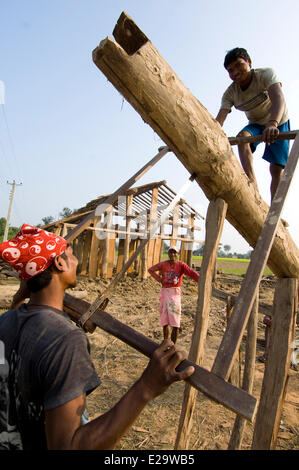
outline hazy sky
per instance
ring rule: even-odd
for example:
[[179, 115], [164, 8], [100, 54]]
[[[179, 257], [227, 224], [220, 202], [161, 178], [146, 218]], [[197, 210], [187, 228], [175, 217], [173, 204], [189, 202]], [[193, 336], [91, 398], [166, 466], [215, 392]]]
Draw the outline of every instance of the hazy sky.
[[[292, 129], [299, 129], [298, 1], [251, 0], [250, 8], [235, 0], [133, 0], [129, 1], [113, 0], [0, 0], [0, 104], [0, 133], [0, 216], [6, 217], [11, 186], [6, 181], [21, 183], [16, 189], [11, 224], [19, 226], [24, 222], [34, 224], [41, 223], [42, 217], [52, 215], [56, 220], [63, 207], [78, 208], [100, 195], [113, 192], [158, 152], [158, 147], [164, 143], [122, 97], [92, 62], [92, 51], [104, 37], [110, 36], [121, 12], [126, 11], [144, 32], [183, 82], [213, 116], [217, 114], [223, 92], [231, 82], [223, 66], [223, 59], [227, 50], [237, 46], [246, 48], [251, 56], [254, 67], [273, 67], [281, 79], [290, 114]], [[137, 183], [142, 184], [165, 179], [171, 188], [178, 191], [189, 175], [174, 154], [170, 153]], [[299, 198], [299, 178], [297, 169], [283, 213], [290, 225], [289, 231], [299, 246], [299, 222], [297, 205]], [[261, 194], [268, 204], [270, 200], [270, 185], [269, 166], [261, 157], [262, 149], [255, 154], [254, 163]], [[208, 203], [198, 184], [194, 183], [185, 196], [186, 200], [205, 217]], [[227, 222], [221, 241], [237, 251], [246, 252], [250, 247]], [[229, 137], [235, 135], [247, 122], [242, 112], [232, 111], [223, 128]]]

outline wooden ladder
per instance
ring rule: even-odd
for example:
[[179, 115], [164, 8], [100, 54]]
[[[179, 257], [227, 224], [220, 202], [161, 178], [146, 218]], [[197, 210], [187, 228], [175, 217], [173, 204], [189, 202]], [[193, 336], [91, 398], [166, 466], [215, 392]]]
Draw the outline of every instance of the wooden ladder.
[[[299, 154], [299, 134], [297, 130], [283, 138], [296, 138], [294, 143], [286, 167], [254, 250], [232, 314], [218, 350], [211, 372], [227, 381], [230, 376], [234, 362], [238, 353], [241, 341], [250, 316], [250, 332], [252, 347], [248, 354], [250, 363], [249, 367], [245, 367], [243, 383], [244, 389], [251, 394], [253, 379], [253, 371], [252, 350], [256, 343], [256, 330], [258, 288], [274, 239], [280, 219], [281, 212], [297, 165]], [[218, 245], [227, 208], [227, 204], [223, 200], [219, 199], [210, 204], [207, 216], [206, 237], [206, 243], [202, 261], [201, 276], [199, 280], [199, 294], [197, 314], [195, 320], [195, 326], [189, 355], [189, 359], [197, 363], [202, 361], [207, 328], [211, 290], [210, 286]], [[259, 407], [257, 432], [254, 437], [253, 448], [257, 449], [262, 448], [266, 449], [275, 446], [275, 430], [281, 406], [282, 389], [284, 389], [289, 361], [291, 335], [294, 327], [294, 314], [295, 308], [290, 299], [295, 299], [297, 289], [295, 280], [283, 279], [282, 284], [286, 294], [282, 296], [280, 282], [278, 288], [280, 295], [288, 305], [283, 306], [284, 323], [287, 325], [284, 332], [285, 345], [284, 349], [285, 357], [280, 376], [277, 381], [281, 381], [275, 398], [273, 391], [273, 362], [277, 361], [277, 355], [272, 355], [272, 360], [264, 379], [270, 384], [270, 398], [273, 398], [270, 407], [263, 398]], [[196, 397], [196, 392], [186, 383], [178, 432], [175, 445], [175, 449], [187, 449]], [[238, 431], [243, 427], [242, 418], [238, 415], [234, 429], [238, 430], [232, 438], [237, 449]], [[268, 422], [267, 426], [263, 426], [264, 420], [263, 415], [266, 408], [271, 418]], [[279, 342], [272, 330], [273, 341], [272, 345]], [[261, 135], [254, 138], [262, 140]], [[240, 143], [232, 139], [233, 144]], [[279, 338], [279, 332], [276, 328], [276, 333]], [[282, 341], [283, 332], [280, 331]], [[277, 315], [282, 315], [278, 310]]]

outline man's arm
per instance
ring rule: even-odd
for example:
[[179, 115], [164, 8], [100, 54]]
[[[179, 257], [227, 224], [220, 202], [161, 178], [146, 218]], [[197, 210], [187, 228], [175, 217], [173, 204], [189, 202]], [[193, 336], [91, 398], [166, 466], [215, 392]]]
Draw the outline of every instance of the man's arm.
[[157, 275], [157, 271], [160, 271], [160, 263], [157, 264], [149, 268], [148, 271], [151, 276], [160, 283], [162, 283], [162, 278], [158, 273]]
[[268, 89], [269, 97], [271, 101], [270, 117], [265, 129], [263, 133], [264, 140], [268, 145], [275, 140], [279, 134], [279, 130], [277, 128], [282, 118], [285, 107], [285, 101], [281, 85], [280, 83], [276, 83], [271, 85]]
[[215, 119], [217, 120], [222, 127], [226, 118], [230, 111], [231, 110], [227, 109], [221, 108], [218, 113]]
[[71, 401], [50, 411], [46, 411], [46, 422], [45, 426], [47, 439], [48, 449], [53, 450], [85, 449], [87, 450], [112, 449], [136, 419], [148, 402], [165, 391], [172, 382], [183, 380], [193, 374], [195, 368], [191, 365], [179, 373], [175, 370], [179, 363], [188, 357], [185, 352], [177, 351], [171, 340], [164, 340], [162, 344], [156, 349], [147, 367], [140, 378], [111, 410], [83, 426], [81, 424], [81, 417], [85, 407], [85, 395], [83, 394]]

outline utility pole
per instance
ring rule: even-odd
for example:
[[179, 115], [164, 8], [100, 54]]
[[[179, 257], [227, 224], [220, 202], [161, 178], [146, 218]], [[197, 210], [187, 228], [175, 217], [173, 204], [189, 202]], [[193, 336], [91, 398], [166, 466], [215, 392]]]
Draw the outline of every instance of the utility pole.
[[8, 235], [9, 225], [11, 213], [13, 200], [15, 191], [15, 187], [18, 186], [22, 185], [22, 183], [17, 184], [14, 179], [12, 183], [9, 183], [7, 180], [7, 184], [13, 185], [12, 186], [12, 188], [10, 196], [10, 200], [9, 204], [8, 213], [6, 221], [5, 229], [4, 231], [3, 242], [8, 240]]

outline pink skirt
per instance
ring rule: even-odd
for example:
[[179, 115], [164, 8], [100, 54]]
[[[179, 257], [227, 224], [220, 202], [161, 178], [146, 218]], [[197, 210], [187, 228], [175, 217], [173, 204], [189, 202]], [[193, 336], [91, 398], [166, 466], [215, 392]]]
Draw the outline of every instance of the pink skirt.
[[160, 304], [159, 308], [160, 316], [160, 322], [161, 326], [169, 325], [173, 327], [180, 327], [181, 313], [181, 289], [178, 287], [171, 288], [162, 288], [160, 292]]

